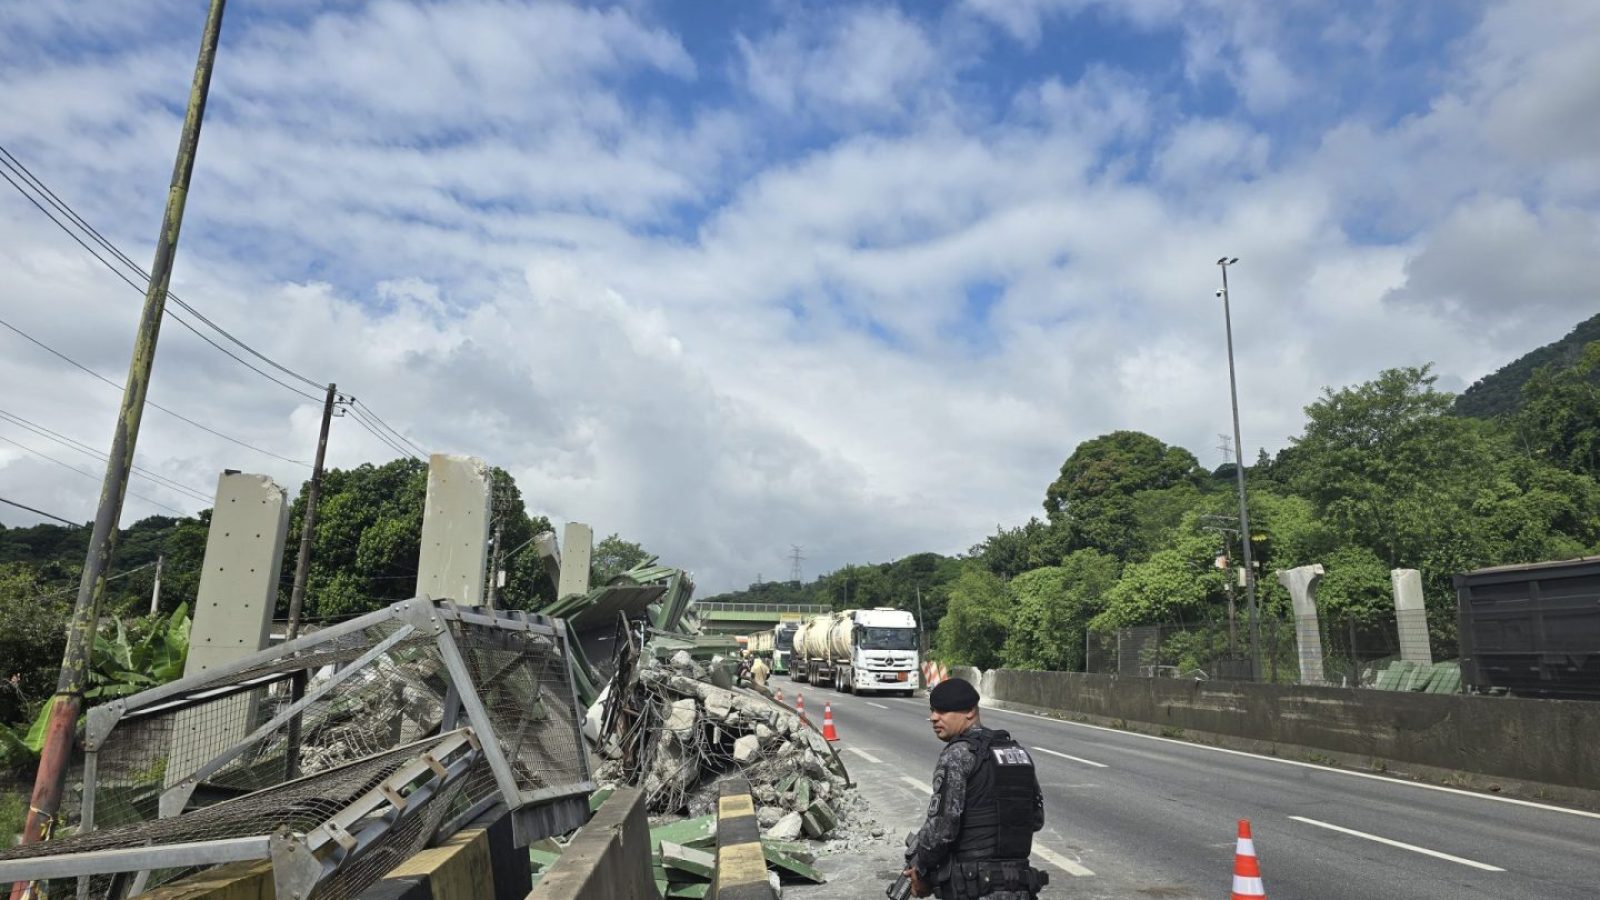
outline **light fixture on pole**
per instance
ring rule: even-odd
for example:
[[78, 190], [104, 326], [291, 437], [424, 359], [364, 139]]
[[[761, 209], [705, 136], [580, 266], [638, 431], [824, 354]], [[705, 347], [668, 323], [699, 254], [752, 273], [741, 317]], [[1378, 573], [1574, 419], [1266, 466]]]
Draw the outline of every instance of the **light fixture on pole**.
[[1245, 480], [1243, 454], [1231, 326], [1231, 313], [1228, 280], [1228, 268], [1239, 261], [1236, 257], [1223, 256], [1216, 260], [1222, 275], [1222, 289], [1216, 293], [1223, 300], [1229, 372], [1236, 469], [1236, 478], [1239, 506], [1239, 528], [1246, 589], [1247, 607], [1251, 639], [1252, 677], [1259, 679], [1261, 672], [1260, 655], [1260, 634], [1255, 577]]

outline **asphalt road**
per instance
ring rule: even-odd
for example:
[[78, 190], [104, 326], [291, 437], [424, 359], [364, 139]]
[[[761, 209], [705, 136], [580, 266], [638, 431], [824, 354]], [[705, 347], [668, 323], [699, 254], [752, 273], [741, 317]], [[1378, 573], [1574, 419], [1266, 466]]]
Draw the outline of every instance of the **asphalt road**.
[[[1371, 900], [1375, 898], [1592, 900], [1600, 894], [1600, 814], [1418, 784], [1367, 773], [1336, 769], [999, 710], [985, 710], [982, 719], [1033, 748], [1046, 803], [1047, 826], [1035, 839], [1034, 863], [1053, 875], [1044, 897], [1121, 898], [1217, 898], [1230, 890], [1237, 819], [1250, 819], [1267, 893], [1274, 900]], [[830, 701], [842, 741], [837, 745], [861, 793], [896, 840], [867, 852], [820, 859], [831, 884], [785, 892], [796, 899], [882, 896], [885, 876], [900, 866], [899, 837], [919, 824], [929, 796], [928, 780], [941, 745], [927, 724], [925, 699], [848, 696], [817, 688], [805, 691], [808, 711], [820, 721], [823, 701]], [[786, 695], [799, 686], [783, 681]]]

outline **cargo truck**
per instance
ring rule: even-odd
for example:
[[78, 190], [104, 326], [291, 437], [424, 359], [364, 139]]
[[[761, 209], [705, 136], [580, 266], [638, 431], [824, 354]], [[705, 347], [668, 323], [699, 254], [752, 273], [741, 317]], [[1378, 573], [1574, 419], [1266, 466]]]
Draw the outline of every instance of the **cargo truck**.
[[911, 695], [920, 685], [920, 662], [917, 624], [911, 612], [890, 608], [848, 610], [812, 617], [801, 624], [795, 634], [791, 673], [793, 680], [820, 685], [830, 685], [841, 691], [858, 693], [892, 691]]
[[1458, 602], [1461, 675], [1466, 692], [1503, 693], [1521, 697], [1600, 701], [1600, 555], [1571, 560], [1489, 568], [1454, 576]]

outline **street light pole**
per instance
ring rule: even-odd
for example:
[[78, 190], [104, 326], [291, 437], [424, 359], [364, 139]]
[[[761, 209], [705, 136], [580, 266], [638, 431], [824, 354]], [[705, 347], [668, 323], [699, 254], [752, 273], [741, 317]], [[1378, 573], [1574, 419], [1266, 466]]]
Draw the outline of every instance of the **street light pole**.
[[1231, 313], [1228, 283], [1228, 267], [1238, 262], [1238, 258], [1225, 256], [1216, 261], [1221, 271], [1223, 288], [1219, 291], [1224, 307], [1236, 465], [1236, 478], [1239, 506], [1240, 536], [1246, 587], [1248, 616], [1251, 635], [1252, 675], [1259, 679], [1261, 670], [1259, 653], [1260, 637], [1255, 574], [1252, 556], [1251, 537], [1245, 481], [1243, 453], [1231, 325]]

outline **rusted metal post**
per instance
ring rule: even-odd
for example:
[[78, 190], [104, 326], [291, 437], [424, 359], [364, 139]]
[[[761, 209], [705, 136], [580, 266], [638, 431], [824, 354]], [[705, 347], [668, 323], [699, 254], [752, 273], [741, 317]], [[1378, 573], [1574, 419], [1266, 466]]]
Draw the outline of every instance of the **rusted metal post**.
[[[103, 485], [49, 720], [28, 816], [20, 840], [24, 845], [46, 837], [59, 809], [105, 588], [154, 358], [215, 58], [225, 0], [211, 0], [162, 224]], [[14, 899], [27, 889], [19, 883], [13, 890]]]

